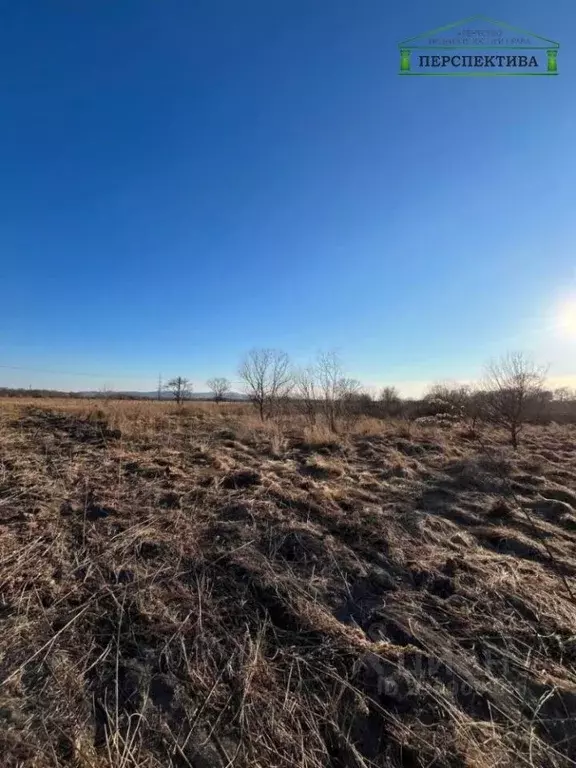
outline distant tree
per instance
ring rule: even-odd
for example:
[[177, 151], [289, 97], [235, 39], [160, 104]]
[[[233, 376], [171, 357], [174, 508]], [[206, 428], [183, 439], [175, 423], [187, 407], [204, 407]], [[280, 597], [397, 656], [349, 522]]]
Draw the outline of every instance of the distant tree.
[[331, 431], [337, 432], [339, 420], [350, 421], [362, 415], [371, 415], [374, 411], [374, 401], [370, 395], [361, 391], [360, 381], [345, 376], [339, 357], [335, 352], [319, 353], [315, 362], [307, 367], [297, 370], [294, 375], [295, 387], [294, 391], [296, 407], [303, 413], [312, 425], [316, 424], [319, 416], [323, 414]]
[[469, 428], [470, 436], [477, 437], [478, 433], [478, 426], [486, 419], [487, 413], [487, 393], [483, 389], [481, 385], [477, 383], [475, 386], [470, 387], [467, 401], [464, 407], [464, 412]]
[[273, 349], [253, 349], [246, 356], [239, 369], [239, 376], [243, 380], [246, 392], [252, 402], [258, 410], [261, 419], [263, 420], [271, 415], [281, 401], [288, 397], [294, 386], [293, 376], [288, 355], [281, 351]]
[[227, 378], [217, 377], [207, 381], [207, 385], [210, 391], [212, 392], [214, 401], [218, 403], [224, 400], [226, 396], [231, 390], [231, 383]]
[[471, 388], [467, 385], [444, 383], [436, 383], [430, 387], [423, 399], [424, 406], [427, 410], [429, 415], [444, 414], [449, 414], [455, 417], [465, 417], [472, 393]]
[[322, 408], [330, 430], [338, 433], [338, 424], [340, 419], [350, 413], [356, 403], [355, 397], [360, 393], [361, 387], [360, 382], [345, 376], [340, 358], [336, 352], [332, 351], [319, 354], [315, 367], [316, 375], [322, 404]]
[[343, 379], [344, 388], [342, 392], [342, 397], [340, 413], [340, 418], [346, 425], [349, 428], [363, 416], [370, 416], [374, 415], [374, 408], [375, 404], [372, 395], [362, 389], [361, 383], [355, 379], [347, 378]]
[[571, 402], [576, 400], [576, 390], [571, 389], [568, 387], [559, 387], [554, 390], [552, 394], [553, 396], [553, 400], [557, 402]]
[[535, 364], [531, 359], [520, 352], [509, 353], [498, 361], [493, 362], [487, 366], [484, 384], [485, 393], [483, 399], [486, 416], [490, 421], [503, 427], [509, 431], [511, 444], [516, 449], [519, 444], [519, 437], [524, 425], [535, 405], [541, 402], [546, 369]]
[[381, 414], [384, 416], [393, 418], [401, 415], [403, 403], [398, 391], [396, 387], [392, 386], [387, 386], [382, 389], [379, 397], [380, 409]]
[[559, 421], [565, 423], [576, 423], [576, 390], [565, 387], [560, 387], [551, 392], [552, 397], [547, 406], [548, 416], [555, 421]]
[[192, 390], [192, 385], [189, 379], [179, 376], [168, 381], [164, 387], [168, 391], [172, 394], [178, 405], [191, 396]]
[[298, 408], [305, 416], [311, 425], [315, 425], [318, 417], [320, 401], [320, 395], [314, 367], [308, 367], [297, 370], [294, 375], [296, 403]]
[[548, 423], [552, 418], [554, 395], [553, 391], [547, 389], [543, 389], [531, 397], [528, 404], [527, 415], [527, 420], [541, 423]]
[[333, 352], [321, 353], [318, 357], [316, 368], [319, 387], [321, 393], [323, 410], [330, 430], [334, 432], [338, 432], [337, 423], [340, 407], [340, 400], [342, 387], [340, 383], [344, 377], [341, 362], [337, 354]]

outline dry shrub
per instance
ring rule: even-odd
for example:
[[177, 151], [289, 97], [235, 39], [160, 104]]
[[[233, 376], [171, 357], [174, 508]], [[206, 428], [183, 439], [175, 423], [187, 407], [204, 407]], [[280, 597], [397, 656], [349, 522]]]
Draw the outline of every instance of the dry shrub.
[[319, 424], [314, 426], [306, 426], [303, 430], [303, 435], [305, 443], [312, 448], [317, 448], [321, 447], [330, 448], [338, 448], [344, 439], [341, 435], [337, 435], [329, 429], [326, 425]]

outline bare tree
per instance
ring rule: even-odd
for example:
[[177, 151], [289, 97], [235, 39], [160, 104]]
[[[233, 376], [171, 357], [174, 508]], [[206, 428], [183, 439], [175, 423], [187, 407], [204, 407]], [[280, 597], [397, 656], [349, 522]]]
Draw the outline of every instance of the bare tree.
[[448, 425], [468, 419], [469, 409], [471, 405], [472, 388], [468, 385], [447, 382], [433, 384], [422, 399], [419, 410], [422, 417], [438, 419], [439, 424]]
[[207, 385], [209, 389], [213, 394], [213, 398], [215, 402], [220, 403], [231, 390], [231, 382], [226, 378], [220, 377], [216, 377], [207, 381]]
[[557, 402], [563, 402], [561, 403], [571, 402], [576, 400], [576, 390], [571, 389], [567, 386], [556, 388], [553, 392], [553, 400]]
[[509, 353], [499, 360], [488, 365], [484, 382], [485, 394], [483, 398], [487, 419], [509, 430], [511, 444], [517, 449], [519, 442], [519, 436], [532, 409], [540, 403], [545, 377], [546, 369], [537, 365], [521, 352]]
[[381, 413], [385, 416], [390, 417], [396, 417], [401, 415], [402, 411], [402, 400], [396, 387], [392, 386], [386, 386], [381, 391], [379, 399]]
[[341, 419], [346, 425], [349, 428], [363, 416], [372, 415], [374, 403], [371, 395], [363, 391], [361, 384], [358, 380], [350, 378], [342, 378], [340, 382], [339, 407], [339, 415]]
[[431, 386], [423, 399], [426, 402], [432, 402], [437, 401], [457, 414], [464, 413], [472, 391], [470, 385], [455, 383], [436, 383]]
[[288, 355], [281, 351], [273, 349], [254, 349], [249, 352], [240, 367], [239, 374], [244, 383], [246, 392], [258, 411], [262, 420], [270, 416], [281, 400], [287, 398], [293, 388], [294, 383]]
[[297, 370], [294, 376], [296, 401], [298, 408], [305, 416], [312, 426], [316, 425], [320, 402], [320, 392], [318, 386], [316, 372], [313, 366]]
[[479, 432], [479, 427], [487, 418], [487, 402], [488, 396], [481, 382], [477, 382], [473, 385], [470, 385], [468, 392], [468, 397], [463, 407], [463, 414], [469, 430], [470, 437], [477, 437]]
[[319, 354], [316, 366], [318, 381], [322, 399], [324, 413], [329, 427], [333, 432], [337, 432], [337, 421], [339, 406], [340, 381], [343, 377], [343, 372], [341, 362], [338, 356], [335, 352], [329, 352]]
[[556, 421], [574, 423], [576, 422], [576, 390], [565, 387], [558, 387], [552, 393], [552, 400], [548, 403], [547, 407], [550, 417]]
[[355, 396], [359, 393], [361, 388], [360, 383], [356, 380], [345, 377], [341, 361], [336, 352], [331, 351], [319, 354], [315, 369], [322, 404], [322, 408], [331, 431], [338, 432], [338, 420], [351, 411]]
[[185, 400], [189, 398], [192, 392], [192, 385], [190, 379], [179, 376], [168, 381], [164, 388], [168, 391], [172, 393], [178, 405], [180, 405]]

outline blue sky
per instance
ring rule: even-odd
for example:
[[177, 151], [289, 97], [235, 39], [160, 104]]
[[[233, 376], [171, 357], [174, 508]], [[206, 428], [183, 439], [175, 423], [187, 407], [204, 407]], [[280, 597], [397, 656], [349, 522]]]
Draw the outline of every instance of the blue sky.
[[[398, 383], [408, 393], [435, 379], [472, 379], [486, 359], [512, 348], [532, 351], [558, 378], [576, 376], [576, 321], [559, 334], [554, 327], [559, 311], [576, 301], [576, 152], [576, 6], [572, 0], [519, 0], [386, 2], [367, 0], [0, 0], [0, 367], [0, 386], [153, 388], [158, 373], [190, 375], [200, 390], [206, 377], [225, 374], [234, 380], [239, 359], [250, 347], [275, 346], [302, 362], [320, 349], [339, 349], [351, 373], [369, 384]], [[558, 78], [404, 78], [398, 76], [398, 41], [479, 12], [560, 41]]]

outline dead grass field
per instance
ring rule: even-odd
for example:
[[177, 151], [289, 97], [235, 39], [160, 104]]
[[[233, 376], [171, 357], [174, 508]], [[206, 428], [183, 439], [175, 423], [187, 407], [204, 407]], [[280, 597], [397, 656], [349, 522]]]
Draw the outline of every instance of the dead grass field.
[[576, 429], [568, 427], [529, 427], [519, 452], [510, 451], [499, 432], [485, 433], [482, 444], [472, 441], [462, 426], [443, 430], [404, 423], [361, 421], [350, 434], [336, 436], [289, 421], [260, 425], [245, 404], [176, 406], [157, 402], [6, 401], [0, 404], [0, 760], [1, 766], [105, 768], [223, 768], [231, 766], [298, 768], [563, 766], [576, 765], [576, 606], [568, 591], [576, 595]]

